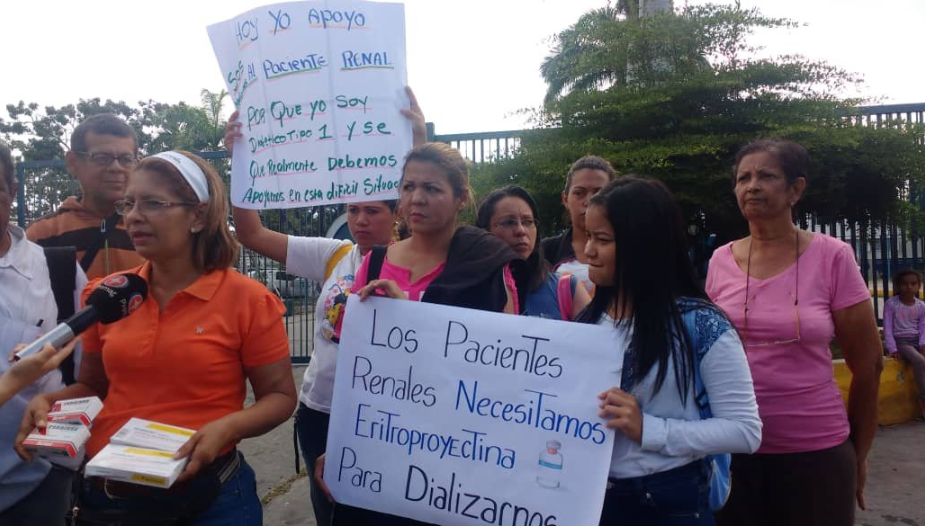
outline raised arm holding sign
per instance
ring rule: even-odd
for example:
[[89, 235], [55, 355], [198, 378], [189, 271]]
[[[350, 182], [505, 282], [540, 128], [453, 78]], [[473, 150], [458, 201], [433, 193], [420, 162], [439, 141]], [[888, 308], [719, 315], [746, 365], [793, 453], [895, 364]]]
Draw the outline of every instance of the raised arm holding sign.
[[[319, 524], [331, 524], [331, 503], [321, 493], [314, 479], [314, 468], [317, 458], [324, 453], [327, 434], [337, 348], [330, 325], [330, 315], [342, 307], [345, 292], [352, 286], [355, 272], [365, 254], [375, 245], [387, 245], [392, 238], [397, 218], [395, 199], [348, 204], [346, 212], [348, 228], [355, 245], [345, 241], [316, 237], [289, 236], [264, 227], [256, 210], [233, 207], [233, 214], [237, 238], [244, 246], [284, 264], [288, 272], [318, 282], [321, 287], [315, 307], [312, 359], [304, 374], [296, 423], [299, 444], [309, 472], [314, 515]], [[424, 116], [411, 89], [406, 88], [411, 104], [410, 109], [403, 109], [402, 113], [411, 121], [415, 145], [427, 142]], [[243, 137], [240, 132], [241, 124], [236, 111], [230, 118], [225, 137], [226, 147], [230, 152]]]

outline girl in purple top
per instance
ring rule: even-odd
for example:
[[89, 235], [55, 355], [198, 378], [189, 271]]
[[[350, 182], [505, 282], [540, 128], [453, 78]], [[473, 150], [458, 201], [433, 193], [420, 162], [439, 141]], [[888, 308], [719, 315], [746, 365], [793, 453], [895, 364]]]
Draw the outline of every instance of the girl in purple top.
[[[763, 428], [762, 444], [755, 455], [733, 454], [730, 499], [717, 518], [720, 525], [852, 526], [856, 501], [864, 509], [863, 493], [867, 468], [867, 459], [877, 427], [877, 400], [883, 356], [869, 293], [850, 246], [832, 237], [802, 230], [793, 223], [793, 208], [805, 191], [810, 157], [802, 146], [789, 141], [766, 139], [749, 144], [737, 153], [734, 168], [734, 192], [740, 209], [749, 226], [749, 236], [718, 248], [712, 257], [706, 284], [708, 296], [725, 311], [740, 333], [752, 374]], [[835, 382], [829, 345], [833, 337], [837, 340], [852, 375], [847, 412]]]
[[883, 325], [883, 332], [886, 347], [891, 357], [896, 358], [902, 355], [912, 366], [919, 394], [919, 401], [922, 412], [925, 418], [925, 349], [925, 303], [917, 298], [922, 281], [922, 275], [913, 269], [904, 269], [897, 272], [892, 278], [894, 295], [884, 304]]

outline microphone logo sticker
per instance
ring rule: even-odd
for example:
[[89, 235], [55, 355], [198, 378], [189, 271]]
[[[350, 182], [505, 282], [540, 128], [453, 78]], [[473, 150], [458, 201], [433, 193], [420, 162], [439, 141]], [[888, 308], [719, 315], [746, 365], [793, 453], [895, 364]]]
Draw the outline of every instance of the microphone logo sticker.
[[114, 275], [106, 278], [102, 283], [104, 285], [115, 288], [123, 288], [127, 286], [129, 279], [124, 275], [120, 274], [118, 275]]
[[128, 313], [131, 313], [138, 309], [144, 301], [145, 297], [140, 294], [135, 294], [128, 300]]

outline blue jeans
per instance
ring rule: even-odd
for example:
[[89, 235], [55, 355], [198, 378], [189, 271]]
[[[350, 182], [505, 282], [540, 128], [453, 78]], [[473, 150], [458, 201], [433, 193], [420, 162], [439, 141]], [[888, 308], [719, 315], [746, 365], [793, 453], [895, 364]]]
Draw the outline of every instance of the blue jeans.
[[713, 526], [714, 520], [709, 505], [709, 469], [702, 459], [668, 471], [637, 478], [612, 480], [606, 493], [600, 526], [630, 525], [649, 526]]
[[[262, 509], [257, 493], [255, 473], [242, 456], [239, 470], [221, 486], [220, 494], [210, 507], [192, 521], [193, 526], [261, 526], [263, 522]], [[185, 501], [188, 497], [181, 493], [167, 493], [146, 498], [113, 499], [108, 496], [90, 480], [85, 480], [81, 489], [80, 507], [97, 510], [121, 510], [137, 512], [140, 517], [146, 512], [161, 511], [172, 508], [171, 503]], [[132, 522], [125, 520], [125, 525]]]
[[305, 404], [300, 402], [296, 416], [296, 427], [299, 443], [309, 476], [310, 493], [311, 501], [316, 521], [319, 526], [330, 526], [332, 522], [332, 511], [333, 505], [317, 486], [314, 480], [316, 458], [325, 453], [330, 418], [329, 414], [309, 408]]

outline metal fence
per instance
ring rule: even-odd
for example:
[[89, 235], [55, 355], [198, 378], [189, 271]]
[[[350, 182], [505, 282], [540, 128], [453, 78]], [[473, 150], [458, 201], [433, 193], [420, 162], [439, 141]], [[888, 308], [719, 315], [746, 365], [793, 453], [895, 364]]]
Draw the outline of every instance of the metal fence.
[[[822, 223], [809, 216], [800, 220], [804, 228], [838, 237], [854, 247], [862, 272], [871, 288], [878, 320], [881, 314], [883, 301], [889, 294], [891, 273], [900, 268], [909, 267], [925, 272], [925, 232], [909, 231], [881, 220], [869, 225], [849, 224], [845, 221]], [[263, 283], [282, 298], [287, 307], [286, 327], [290, 337], [293, 362], [306, 363], [311, 353], [314, 328], [314, 306], [317, 300], [318, 284], [288, 274], [284, 265], [246, 249], [242, 251], [235, 268]], [[67, 173], [62, 160], [21, 162], [17, 166], [18, 190], [16, 205], [18, 225], [25, 226], [43, 215], [54, 212], [67, 196], [78, 195], [79, 189], [75, 180]], [[263, 222], [269, 228], [297, 236], [327, 236], [336, 231], [343, 236], [343, 206], [338, 205], [289, 210], [260, 211]], [[446, 143], [458, 149], [466, 158], [475, 163], [491, 162], [515, 154], [520, 145], [521, 130], [495, 132], [433, 135], [433, 124], [428, 125], [430, 140]], [[866, 126], [902, 126], [908, 123], [925, 123], [925, 103], [919, 104], [861, 107], [842, 117], [852, 122]], [[200, 152], [201, 157], [211, 161], [225, 181], [229, 181], [229, 164], [227, 152]]]
[[525, 131], [522, 130], [513, 130], [509, 131], [474, 133], [450, 134], [435, 136], [434, 140], [446, 143], [460, 151], [463, 156], [474, 163], [492, 162], [498, 159], [511, 156], [519, 149], [521, 137]]
[[875, 221], [870, 224], [852, 223], [845, 221], [820, 222], [814, 216], [806, 216], [799, 220], [801, 227], [811, 231], [826, 234], [840, 239], [853, 247], [859, 267], [870, 289], [878, 322], [882, 324], [882, 313], [884, 303], [892, 294], [891, 276], [898, 270], [905, 268], [912, 268], [925, 273], [925, 235], [920, 231], [910, 231], [885, 221]]
[[925, 123], [925, 103], [918, 103], [914, 104], [905, 104], [856, 107], [849, 112], [845, 112], [841, 117], [852, 123], [865, 126], [878, 126], [912, 124], [920, 124]]

